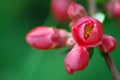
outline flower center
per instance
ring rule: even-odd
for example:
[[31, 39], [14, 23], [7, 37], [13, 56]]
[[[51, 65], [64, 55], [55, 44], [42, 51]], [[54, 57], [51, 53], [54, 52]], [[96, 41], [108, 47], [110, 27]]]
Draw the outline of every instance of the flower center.
[[93, 26], [91, 23], [89, 23], [85, 25], [84, 32], [84, 38], [87, 39], [88, 39], [88, 37], [92, 34]]

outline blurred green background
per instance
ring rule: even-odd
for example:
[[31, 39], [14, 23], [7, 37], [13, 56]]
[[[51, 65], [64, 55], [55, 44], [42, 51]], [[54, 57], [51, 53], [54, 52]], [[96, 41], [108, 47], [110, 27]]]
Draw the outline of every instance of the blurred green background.
[[[66, 48], [55, 50], [46, 50], [48, 51], [37, 50], [32, 48], [27, 44], [25, 40], [25, 36], [29, 30], [30, 30], [36, 26], [43, 25], [53, 26], [57, 24], [55, 20], [50, 16], [49, 5], [50, 7], [50, 0], [4, 0], [0, 0], [0, 80], [112, 80], [112, 78], [110, 73], [106, 65], [97, 48], [95, 48], [95, 52], [86, 69], [83, 71], [76, 72], [72, 75], [67, 74], [64, 67], [64, 59], [66, 55], [67, 54], [61, 55], [60, 55]], [[104, 33], [109, 34], [110, 34], [116, 38], [117, 42], [117, 48], [111, 55], [120, 71], [120, 27], [118, 27], [117, 22], [114, 20], [106, 19], [103, 25], [104, 25]], [[86, 0], [79, 0], [78, 2], [85, 6], [86, 10], [87, 8]], [[58, 25], [58, 27], [62, 27], [67, 29], [69, 30], [67, 25]], [[97, 1], [101, 4], [103, 0], [99, 0]]]

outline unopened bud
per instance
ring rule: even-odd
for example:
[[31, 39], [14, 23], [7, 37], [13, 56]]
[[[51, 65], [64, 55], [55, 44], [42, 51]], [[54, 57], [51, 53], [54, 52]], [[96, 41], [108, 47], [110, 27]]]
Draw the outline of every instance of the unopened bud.
[[67, 22], [69, 18], [68, 17], [67, 13], [67, 9], [69, 5], [73, 0], [52, 0], [51, 5], [51, 11], [54, 17], [59, 23], [63, 23]]
[[107, 10], [109, 15], [114, 18], [120, 18], [120, 1], [115, 1], [117, 0], [113, 1], [112, 3], [112, 1], [107, 4]]
[[58, 48], [65, 47], [66, 46], [66, 42], [68, 37], [67, 33], [68, 34], [66, 30], [62, 29], [59, 29], [52, 27], [51, 28], [46, 26], [41, 26], [37, 27], [31, 30], [26, 36], [26, 40], [30, 46], [31, 46], [38, 49], [49, 49]]
[[72, 2], [68, 8], [67, 12], [69, 17], [72, 21], [76, 21], [80, 18], [86, 15], [86, 12], [83, 6], [74, 2], [73, 3]]
[[30, 46], [31, 46], [38, 49], [48, 49], [53, 48], [57, 46], [58, 46], [59, 38], [59, 34], [57, 29], [56, 28], [52, 28], [44, 26], [41, 26], [37, 27], [31, 30], [26, 36], [26, 40]]
[[73, 74], [75, 70], [76, 71], [77, 71], [85, 69], [89, 61], [89, 53], [85, 47], [81, 47], [76, 44], [73, 48], [68, 54], [65, 59], [64, 62], [66, 70], [69, 74]]
[[98, 46], [101, 51], [105, 53], [109, 53], [113, 51], [116, 47], [116, 41], [112, 36], [108, 35], [104, 35], [103, 38], [102, 43]]

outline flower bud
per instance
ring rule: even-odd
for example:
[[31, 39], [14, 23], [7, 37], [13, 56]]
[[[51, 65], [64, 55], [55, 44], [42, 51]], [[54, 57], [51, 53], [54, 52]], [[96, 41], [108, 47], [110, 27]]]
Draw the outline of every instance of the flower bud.
[[85, 17], [79, 19], [74, 25], [72, 29], [72, 33], [73, 37], [77, 43], [81, 46], [89, 47], [93, 47], [99, 45], [100, 44], [102, 40], [103, 34], [102, 24], [97, 20], [93, 18], [85, 16]]
[[56, 20], [61, 23], [64, 23], [68, 21], [67, 9], [69, 5], [72, 1], [73, 0], [52, 0], [51, 5], [51, 11]]
[[66, 70], [69, 74], [73, 74], [75, 70], [76, 71], [85, 69], [88, 63], [89, 59], [89, 54], [86, 48], [85, 47], [81, 47], [76, 44], [73, 48], [68, 54], [65, 59], [64, 62]]
[[26, 40], [30, 46], [31, 46], [38, 49], [47, 49], [56, 48], [54, 47], [58, 46], [59, 38], [59, 33], [57, 29], [55, 28], [51, 28], [44, 26], [41, 26], [37, 27], [30, 31], [26, 36]]
[[109, 2], [107, 5], [107, 10], [109, 15], [114, 18], [120, 18], [120, 1], [112, 1], [114, 2]]
[[69, 17], [72, 21], [76, 21], [80, 18], [86, 15], [86, 12], [82, 5], [78, 4], [74, 2], [73, 3], [72, 2], [68, 8], [67, 12]]
[[113, 51], [116, 47], [116, 41], [112, 36], [108, 35], [104, 35], [103, 38], [102, 43], [98, 46], [101, 51], [105, 53], [109, 53]]

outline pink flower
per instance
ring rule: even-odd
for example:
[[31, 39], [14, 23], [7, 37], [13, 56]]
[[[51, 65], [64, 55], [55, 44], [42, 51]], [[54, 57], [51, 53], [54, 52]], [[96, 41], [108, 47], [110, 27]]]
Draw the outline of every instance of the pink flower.
[[79, 19], [74, 25], [72, 29], [72, 33], [73, 37], [77, 43], [81, 46], [89, 47], [93, 47], [99, 45], [100, 44], [102, 40], [103, 34], [102, 24], [97, 20], [93, 18], [85, 16], [85, 17]]
[[57, 29], [55, 28], [51, 28], [44, 26], [41, 26], [37, 27], [31, 30], [26, 36], [26, 40], [30, 46], [31, 46], [38, 49], [48, 49], [53, 48], [57, 46], [58, 46], [59, 38], [59, 34]]
[[74, 2], [73, 3], [72, 2], [68, 8], [67, 12], [69, 17], [72, 21], [76, 21], [80, 18], [86, 15], [86, 12], [82, 5], [78, 4]]
[[61, 23], [66, 23], [64, 22], [68, 21], [67, 9], [69, 5], [73, 0], [52, 0], [51, 5], [51, 11], [56, 20]]
[[112, 36], [108, 35], [104, 35], [103, 38], [102, 43], [98, 46], [101, 51], [105, 53], [109, 53], [113, 51], [116, 47], [116, 41]]
[[112, 17], [116, 18], [120, 18], [120, 1], [113, 1], [115, 2], [110, 2], [107, 4], [107, 8], [108, 14]]
[[89, 59], [89, 53], [85, 47], [81, 47], [76, 44], [70, 52], [69, 52], [64, 61], [65, 66], [66, 70], [69, 74], [73, 74], [75, 70], [76, 71], [85, 69], [88, 63]]

